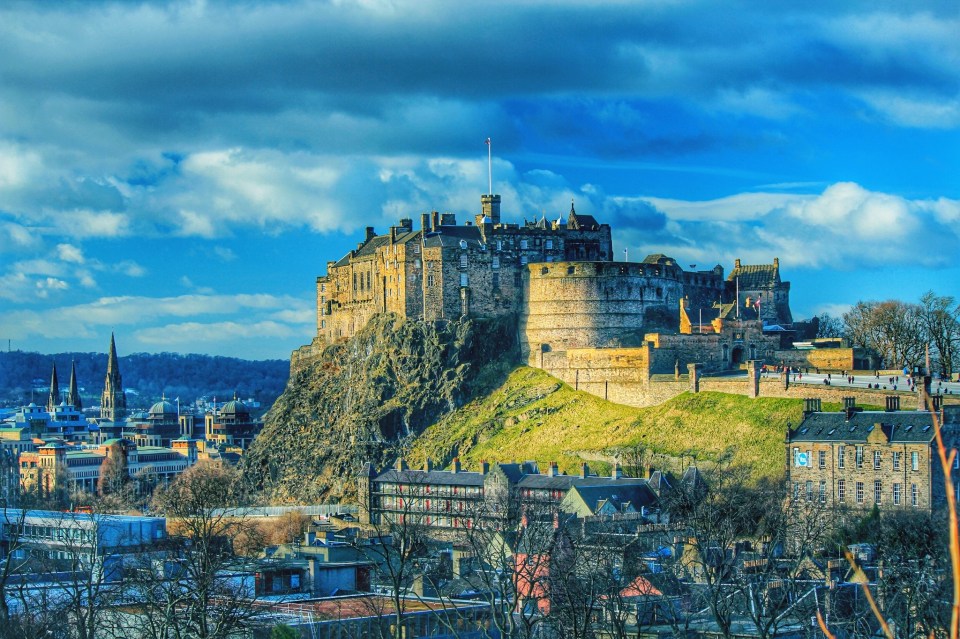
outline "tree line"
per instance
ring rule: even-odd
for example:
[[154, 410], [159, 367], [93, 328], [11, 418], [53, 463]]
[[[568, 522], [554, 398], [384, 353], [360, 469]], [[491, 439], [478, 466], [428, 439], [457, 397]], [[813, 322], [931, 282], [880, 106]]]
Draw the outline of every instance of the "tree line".
[[[230, 399], [235, 391], [246, 397], [251, 396], [269, 406], [283, 391], [289, 376], [289, 362], [285, 360], [252, 360], [197, 354], [162, 353], [155, 354], [136, 353], [118, 358], [124, 387], [137, 390], [139, 395], [128, 396], [128, 404], [134, 407], [151, 404], [165, 394], [168, 398], [179, 397], [185, 400], [203, 396]], [[97, 405], [103, 388], [107, 362], [106, 353], [62, 353], [51, 355], [33, 352], [11, 351], [0, 353], [0, 398], [16, 403], [46, 402], [46, 395], [40, 396], [34, 391], [34, 379], [44, 387], [49, 384], [52, 367], [56, 362], [61, 390], [66, 392], [72, 363], [76, 366], [78, 382], [85, 405]]]
[[884, 368], [923, 367], [928, 347], [933, 369], [946, 377], [960, 368], [960, 305], [953, 296], [942, 296], [928, 290], [916, 304], [899, 300], [873, 301], [859, 301], [839, 318], [825, 313], [818, 316], [812, 322], [816, 337], [844, 337], [854, 346], [874, 350], [880, 357]]

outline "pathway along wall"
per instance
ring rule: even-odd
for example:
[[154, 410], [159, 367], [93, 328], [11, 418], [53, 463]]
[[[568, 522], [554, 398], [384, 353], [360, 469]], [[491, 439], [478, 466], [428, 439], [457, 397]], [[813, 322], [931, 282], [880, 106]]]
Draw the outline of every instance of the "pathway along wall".
[[540, 367], [541, 353], [591, 347], [636, 347], [642, 345], [644, 333], [666, 326], [677, 326], [679, 301], [684, 291], [680, 272], [654, 264], [611, 262], [553, 262], [528, 265], [525, 271], [524, 301], [519, 326], [522, 357], [531, 365]]

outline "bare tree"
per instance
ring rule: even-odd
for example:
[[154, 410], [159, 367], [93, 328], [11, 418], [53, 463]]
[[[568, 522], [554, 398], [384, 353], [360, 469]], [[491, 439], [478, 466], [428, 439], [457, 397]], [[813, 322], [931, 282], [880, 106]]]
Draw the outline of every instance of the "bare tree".
[[952, 296], [937, 296], [933, 291], [929, 291], [920, 298], [920, 319], [927, 338], [934, 348], [941, 374], [950, 375], [955, 369], [957, 353], [960, 348], [960, 306]]
[[879, 353], [885, 365], [898, 367], [918, 363], [923, 357], [926, 340], [920, 306], [896, 300], [890, 300], [882, 302], [859, 302], [843, 316], [846, 332], [855, 345], [872, 349]]

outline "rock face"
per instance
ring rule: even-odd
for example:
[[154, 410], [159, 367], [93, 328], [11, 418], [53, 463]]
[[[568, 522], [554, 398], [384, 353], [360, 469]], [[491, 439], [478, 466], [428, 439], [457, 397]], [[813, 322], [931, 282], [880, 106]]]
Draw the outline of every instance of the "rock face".
[[390, 463], [428, 426], [473, 397], [503, 381], [517, 359], [515, 318], [434, 323], [405, 320], [391, 313], [375, 316], [359, 333], [348, 341], [328, 346], [321, 357], [295, 374], [265, 419], [264, 429], [244, 456], [241, 468], [249, 485], [271, 503], [296, 502], [307, 503], [353, 497], [356, 476], [365, 460], [379, 467]]

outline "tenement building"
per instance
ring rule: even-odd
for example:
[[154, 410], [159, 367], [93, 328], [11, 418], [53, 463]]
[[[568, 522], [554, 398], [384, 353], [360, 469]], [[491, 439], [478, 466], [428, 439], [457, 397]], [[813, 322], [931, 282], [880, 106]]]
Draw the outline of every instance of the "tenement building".
[[[882, 510], [916, 510], [928, 512], [945, 504], [946, 495], [943, 473], [935, 437], [934, 418], [940, 421], [947, 450], [956, 450], [960, 444], [960, 406], [945, 406], [935, 413], [923, 410], [900, 410], [898, 397], [888, 397], [886, 411], [865, 411], [855, 406], [852, 398], [846, 398], [844, 411], [827, 413], [820, 410], [820, 400], [812, 399], [805, 400], [804, 418], [798, 427], [789, 431], [787, 439], [787, 477], [791, 487], [793, 500], [816, 502], [832, 507], [871, 508], [875, 505]], [[960, 487], [960, 472], [955, 458], [951, 472], [955, 489]]]
[[658, 496], [647, 479], [624, 477], [618, 463], [609, 476], [594, 475], [584, 463], [578, 476], [560, 473], [556, 463], [551, 463], [546, 473], [541, 473], [535, 462], [482, 464], [480, 471], [465, 471], [456, 458], [450, 470], [433, 469], [431, 462], [423, 469], [410, 469], [401, 458], [394, 467], [379, 472], [368, 463], [364, 465], [358, 478], [358, 489], [361, 522], [372, 524], [399, 523], [437, 529], [467, 529], [477, 526], [498, 527], [500, 522], [519, 513], [530, 516], [550, 516], [562, 510], [581, 517], [600, 516], [644, 515], [658, 506]]

